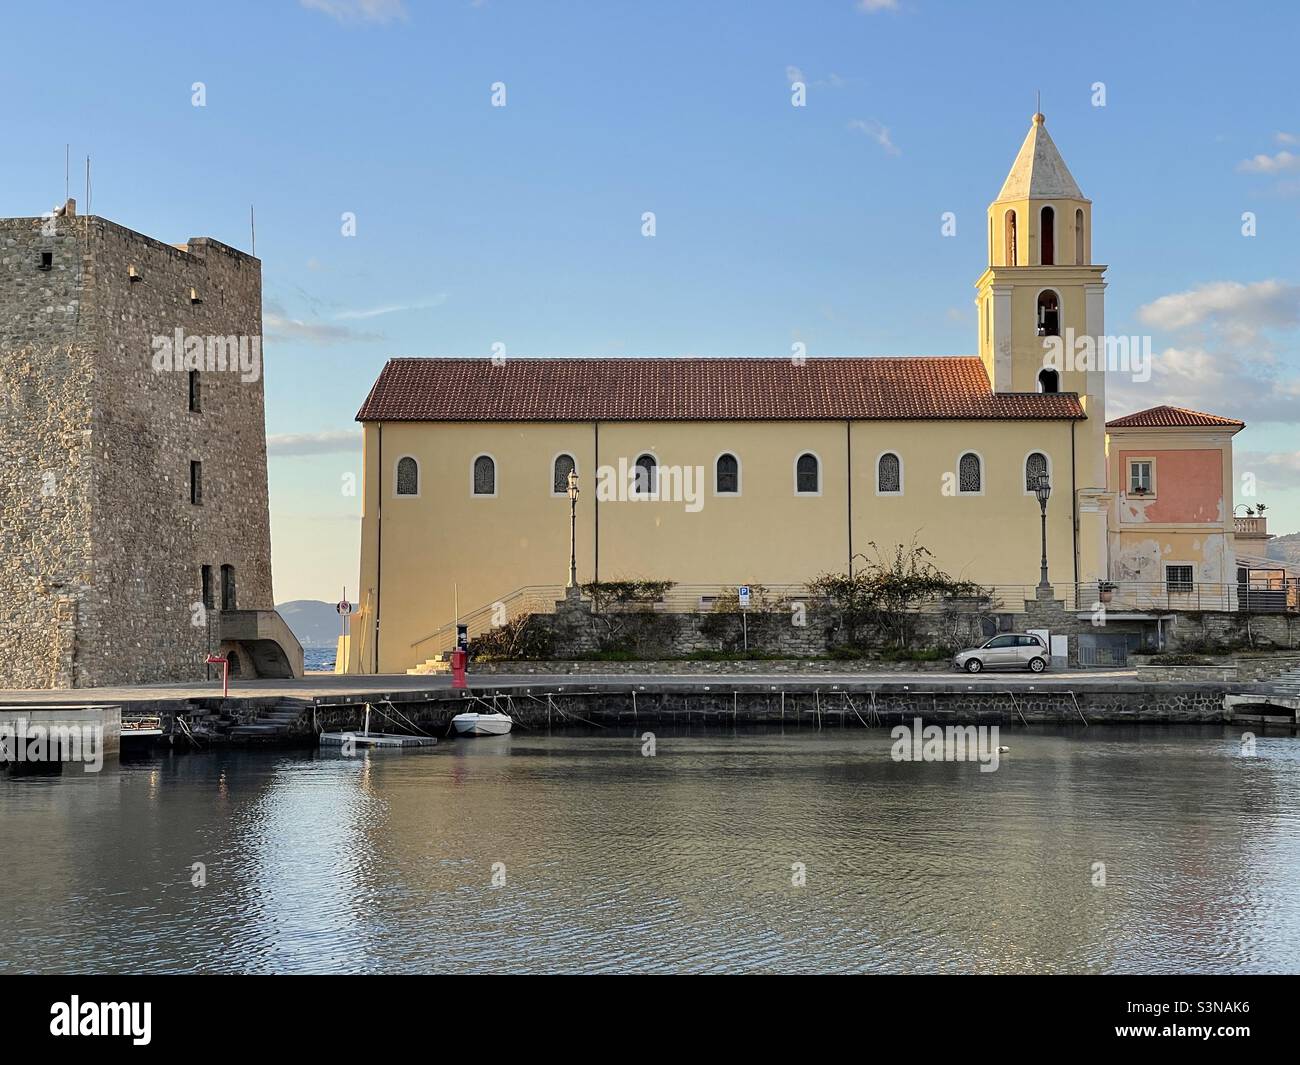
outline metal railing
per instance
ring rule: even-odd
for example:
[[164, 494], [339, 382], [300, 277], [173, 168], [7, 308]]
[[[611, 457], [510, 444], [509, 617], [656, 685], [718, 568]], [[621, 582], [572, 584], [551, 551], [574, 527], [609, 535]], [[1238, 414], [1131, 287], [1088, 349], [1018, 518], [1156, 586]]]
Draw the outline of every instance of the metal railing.
[[1127, 609], [1140, 612], [1169, 611], [1199, 612], [1208, 611], [1264, 613], [1295, 612], [1300, 609], [1300, 578], [1279, 579], [1246, 583], [1219, 583], [1194, 581], [1136, 582], [1125, 581], [1078, 585], [1075, 592], [1077, 609], [1085, 610], [1102, 604], [1110, 611]]
[[511, 622], [524, 614], [543, 614], [554, 613], [556, 601], [564, 599], [565, 587], [558, 585], [541, 585], [519, 588], [498, 600], [462, 614], [457, 620], [444, 625], [411, 644], [412, 648], [418, 649], [432, 657], [451, 651], [455, 645], [457, 624], [467, 625], [470, 639], [484, 632]]

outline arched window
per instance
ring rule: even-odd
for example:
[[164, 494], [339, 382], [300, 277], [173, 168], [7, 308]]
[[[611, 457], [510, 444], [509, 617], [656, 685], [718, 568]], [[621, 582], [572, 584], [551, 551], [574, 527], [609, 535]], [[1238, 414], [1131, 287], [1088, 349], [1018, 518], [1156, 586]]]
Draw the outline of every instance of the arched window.
[[877, 480], [877, 494], [900, 494], [902, 490], [902, 478], [901, 463], [899, 457], [890, 451], [881, 455], [878, 461]]
[[396, 469], [396, 495], [401, 496], [419, 496], [419, 476], [418, 463], [413, 457], [405, 456], [399, 459]]
[[1014, 210], [1008, 210], [1004, 217], [1005, 265], [1012, 266], [1017, 265], [1017, 239], [1016, 214]]
[[576, 462], [571, 455], [562, 453], [555, 458], [553, 465], [553, 472], [552, 493], [559, 495], [567, 495], [569, 474], [576, 471]]
[[1038, 385], [1040, 393], [1057, 393], [1060, 389], [1059, 374], [1057, 370], [1049, 368], [1045, 368], [1038, 373]]
[[221, 583], [221, 610], [237, 610], [236, 584], [234, 567], [229, 564], [223, 564], [220, 571]]
[[644, 496], [654, 496], [657, 490], [657, 460], [652, 454], [646, 453], [636, 458], [633, 490], [635, 495]]
[[1083, 265], [1085, 261], [1084, 213], [1081, 208], [1076, 210], [1075, 219], [1075, 265]]
[[474, 459], [472, 471], [472, 493], [477, 496], [496, 496], [496, 488], [495, 463], [491, 456], [481, 455]]
[[980, 494], [982, 490], [982, 465], [980, 457], [971, 451], [960, 456], [958, 474], [958, 490], [960, 494]]
[[1037, 302], [1037, 332], [1039, 336], [1055, 337], [1060, 335], [1060, 309], [1059, 298], [1056, 292], [1046, 288], [1039, 294]]
[[1047, 457], [1044, 453], [1035, 451], [1028, 455], [1025, 462], [1025, 491], [1032, 493], [1037, 486], [1039, 477], [1048, 474], [1049, 466]]
[[819, 460], [813, 453], [803, 453], [798, 458], [796, 462], [795, 478], [796, 482], [796, 494], [816, 494], [820, 493]]
[[1055, 237], [1055, 228], [1054, 209], [1050, 206], [1045, 205], [1040, 211], [1040, 265], [1054, 265]]
[[718, 457], [716, 462], [715, 479], [715, 494], [739, 494], [739, 461], [733, 454], [725, 453]]

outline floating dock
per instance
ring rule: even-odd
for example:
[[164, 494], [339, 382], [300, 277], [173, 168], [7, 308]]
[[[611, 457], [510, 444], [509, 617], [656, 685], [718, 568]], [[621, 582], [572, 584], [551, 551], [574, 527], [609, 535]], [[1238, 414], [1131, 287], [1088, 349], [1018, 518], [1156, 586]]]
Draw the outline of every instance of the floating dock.
[[437, 744], [436, 737], [396, 734], [374, 733], [322, 732], [319, 737], [321, 747], [342, 747], [350, 743], [357, 748], [410, 748], [431, 747]]

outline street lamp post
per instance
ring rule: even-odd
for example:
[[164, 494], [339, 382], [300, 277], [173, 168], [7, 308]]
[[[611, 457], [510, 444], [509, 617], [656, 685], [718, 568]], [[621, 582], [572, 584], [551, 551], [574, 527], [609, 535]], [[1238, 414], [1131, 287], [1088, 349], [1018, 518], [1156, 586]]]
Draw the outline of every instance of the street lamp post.
[[568, 475], [567, 482], [567, 492], [570, 503], [571, 515], [570, 557], [567, 587], [572, 595], [577, 589], [576, 548], [576, 503], [579, 495], [578, 478], [575, 470], [571, 470]]
[[1034, 493], [1040, 505], [1041, 519], [1041, 545], [1040, 580], [1038, 586], [1039, 598], [1050, 598], [1052, 590], [1048, 575], [1046, 526], [1047, 503], [1051, 493], [1051, 486], [1047, 472], [1040, 472], [1034, 487]]

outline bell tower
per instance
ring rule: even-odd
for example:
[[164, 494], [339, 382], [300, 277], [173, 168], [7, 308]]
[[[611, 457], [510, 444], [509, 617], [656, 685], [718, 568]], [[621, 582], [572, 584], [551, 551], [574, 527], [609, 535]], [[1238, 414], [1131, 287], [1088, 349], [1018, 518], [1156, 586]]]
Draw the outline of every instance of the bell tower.
[[1029, 130], [1001, 189], [987, 211], [987, 267], [976, 284], [979, 319], [979, 352], [995, 392], [1077, 392], [1089, 418], [1080, 428], [1088, 443], [1080, 449], [1080, 483], [1102, 488], [1105, 484], [1105, 391], [1104, 368], [1104, 265], [1094, 265], [1092, 251], [1092, 203], [1083, 194], [1046, 129], [1044, 114], [1034, 113]]

